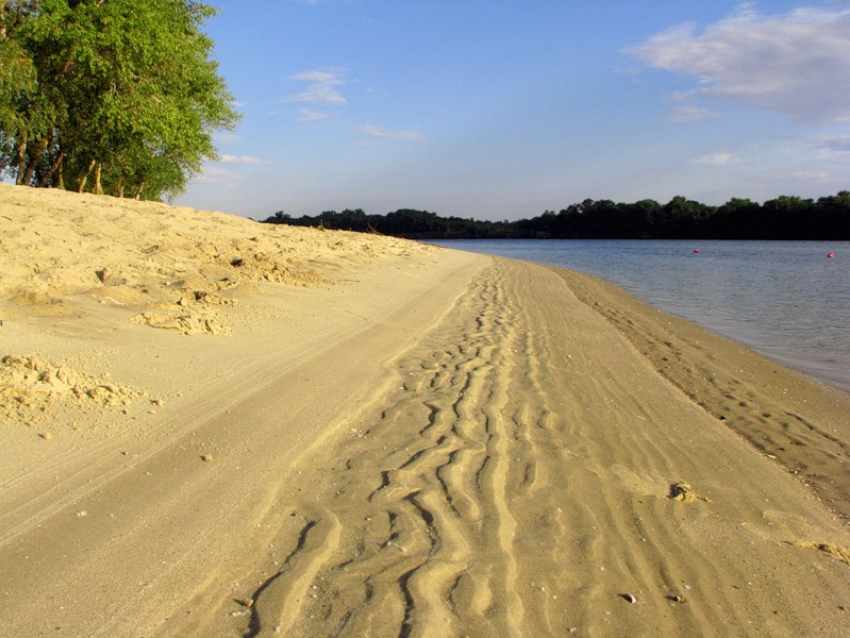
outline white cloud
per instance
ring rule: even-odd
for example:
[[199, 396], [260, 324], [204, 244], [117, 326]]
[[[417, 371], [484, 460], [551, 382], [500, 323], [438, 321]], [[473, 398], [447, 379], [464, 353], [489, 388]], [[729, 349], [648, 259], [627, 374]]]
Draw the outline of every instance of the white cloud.
[[376, 126], [368, 124], [364, 124], [358, 127], [358, 131], [372, 137], [385, 138], [407, 141], [416, 141], [425, 139], [423, 135], [417, 132], [411, 131], [385, 131]]
[[328, 114], [313, 110], [305, 107], [300, 109], [299, 121], [316, 121], [328, 118]]
[[248, 156], [237, 156], [224, 154], [220, 156], [218, 160], [219, 163], [248, 164], [262, 164], [267, 162], [259, 158]]
[[696, 98], [704, 97], [782, 113], [798, 121], [831, 122], [850, 120], [850, 17], [850, 8], [833, 8], [802, 7], [785, 14], [760, 16], [750, 4], [743, 4], [731, 17], [709, 25], [700, 34], [692, 23], [680, 25], [659, 34], [626, 51], [653, 67], [694, 77], [699, 85], [690, 94]]
[[206, 165], [201, 173], [193, 178], [191, 182], [197, 184], [223, 184], [237, 182], [242, 178], [232, 171], [215, 166], [210, 165]]
[[702, 108], [689, 104], [675, 106], [671, 112], [668, 119], [674, 122], [681, 123], [716, 118], [720, 116], [717, 112], [707, 109]]
[[304, 91], [283, 99], [287, 102], [300, 102], [320, 104], [346, 104], [347, 100], [334, 88], [345, 84], [341, 72], [330, 69], [319, 69], [291, 76], [291, 80], [309, 83]]
[[832, 175], [826, 171], [819, 171], [815, 170], [813, 171], [798, 171], [793, 174], [794, 177], [805, 181], [819, 183], [829, 183], [832, 179]]
[[730, 153], [719, 153], [715, 154], [710, 154], [697, 157], [690, 160], [691, 163], [707, 165], [722, 166], [738, 163], [737, 157]]

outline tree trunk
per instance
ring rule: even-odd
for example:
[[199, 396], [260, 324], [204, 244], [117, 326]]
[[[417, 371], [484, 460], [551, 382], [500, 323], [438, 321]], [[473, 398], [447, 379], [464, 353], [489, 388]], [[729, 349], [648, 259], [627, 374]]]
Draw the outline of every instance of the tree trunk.
[[145, 184], [143, 181], [138, 187], [137, 191], [134, 197], [135, 200], [138, 201], [140, 200]]
[[31, 183], [38, 162], [47, 147], [48, 143], [47, 137], [44, 137], [39, 140], [36, 151], [32, 154], [26, 167], [22, 181], [20, 183], [27, 185]]
[[25, 173], [26, 165], [27, 137], [23, 133], [20, 143], [17, 148], [15, 161], [16, 167], [16, 185], [20, 185], [24, 184], [23, 178]]
[[96, 160], [92, 159], [89, 164], [87, 169], [80, 182], [78, 189], [78, 193], [83, 193], [88, 179], [88, 177], [95, 165]]
[[58, 189], [65, 190], [64, 175], [64, 155], [60, 159], [54, 178], [53, 186]]
[[101, 163], [97, 162], [95, 166], [94, 171], [94, 185], [93, 190], [94, 194], [99, 195], [103, 194], [101, 179]]
[[64, 149], [59, 151], [56, 157], [51, 164], [48, 171], [39, 179], [38, 187], [47, 187], [56, 183], [54, 178], [57, 171], [62, 164], [64, 155]]

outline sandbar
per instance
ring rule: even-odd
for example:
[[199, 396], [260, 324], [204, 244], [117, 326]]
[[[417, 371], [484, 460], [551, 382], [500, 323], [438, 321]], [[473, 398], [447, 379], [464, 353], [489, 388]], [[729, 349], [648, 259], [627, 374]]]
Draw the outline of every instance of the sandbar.
[[221, 213], [0, 184], [0, 593], [0, 636], [835, 636], [850, 635], [850, 396], [650, 306], [611, 285], [584, 274], [380, 236], [262, 224]]

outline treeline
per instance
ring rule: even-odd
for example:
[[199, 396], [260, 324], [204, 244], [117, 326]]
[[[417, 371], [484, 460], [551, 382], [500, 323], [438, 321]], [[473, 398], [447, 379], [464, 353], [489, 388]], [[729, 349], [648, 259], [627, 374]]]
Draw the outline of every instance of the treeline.
[[497, 222], [439, 216], [433, 212], [403, 209], [383, 215], [369, 215], [362, 210], [326, 211], [316, 216], [292, 217], [280, 210], [264, 222], [378, 233], [415, 239], [492, 238], [631, 239], [735, 239], [850, 240], [850, 191], [842, 191], [835, 195], [812, 200], [793, 196], [783, 196], [761, 203], [735, 198], [720, 206], [711, 206], [676, 196], [665, 205], [649, 199], [631, 203], [618, 203], [608, 200], [586, 200], [557, 212], [547, 211], [536, 218]]
[[215, 130], [232, 128], [238, 119], [232, 99], [212, 57], [214, 43], [201, 31], [205, 20], [216, 13], [213, 7], [191, 0], [0, 0], [0, 172], [23, 185], [65, 188], [154, 200], [181, 192], [190, 177], [201, 170], [204, 160], [217, 158], [211, 135]]
[[400, 237], [420, 239], [464, 238], [504, 238], [513, 236], [510, 222], [500, 222], [480, 221], [455, 217], [441, 217], [432, 212], [409, 209], [402, 209], [383, 215], [373, 215], [365, 213], [362, 209], [347, 209], [341, 212], [326, 211], [316, 216], [305, 216], [294, 218], [281, 211], [263, 221], [267, 223], [280, 223], [292, 225], [361, 232], [369, 232]]

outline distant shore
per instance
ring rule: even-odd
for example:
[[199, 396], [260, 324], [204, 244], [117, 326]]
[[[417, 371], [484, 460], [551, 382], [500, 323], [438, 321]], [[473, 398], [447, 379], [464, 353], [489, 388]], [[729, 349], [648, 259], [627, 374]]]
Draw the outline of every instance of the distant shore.
[[628, 203], [587, 199], [556, 212], [549, 209], [539, 216], [511, 221], [479, 220], [454, 216], [445, 217], [433, 212], [413, 209], [401, 209], [385, 214], [370, 214], [361, 209], [346, 209], [296, 217], [280, 211], [262, 221], [269, 223], [375, 233], [421, 240], [454, 239], [669, 239], [850, 240], [850, 191], [844, 190], [833, 196], [820, 197], [816, 200], [784, 195], [760, 204], [744, 198], [733, 198], [721, 206], [710, 206], [678, 195], [665, 204], [649, 199]]
[[579, 635], [842, 636], [850, 632], [846, 598], [850, 588], [850, 397], [635, 299], [620, 289], [582, 273], [448, 250], [381, 236], [262, 225], [218, 213], [0, 185], [0, 267], [0, 348], [3, 422], [0, 432], [0, 636], [375, 635], [410, 636]]

